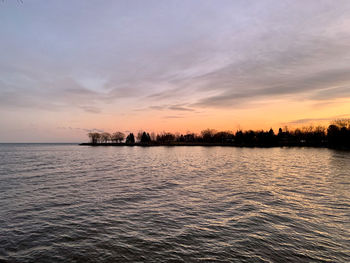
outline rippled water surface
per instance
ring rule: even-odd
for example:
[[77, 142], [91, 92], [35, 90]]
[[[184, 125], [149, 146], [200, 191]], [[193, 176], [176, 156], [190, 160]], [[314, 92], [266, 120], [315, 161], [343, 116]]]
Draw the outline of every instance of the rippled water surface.
[[350, 152], [307, 148], [282, 148], [260, 149], [222, 147], [88, 147], [74, 145], [2, 144], [0, 148], [0, 261], [11, 262], [200, 262], [205, 261], [228, 262], [350, 262]]

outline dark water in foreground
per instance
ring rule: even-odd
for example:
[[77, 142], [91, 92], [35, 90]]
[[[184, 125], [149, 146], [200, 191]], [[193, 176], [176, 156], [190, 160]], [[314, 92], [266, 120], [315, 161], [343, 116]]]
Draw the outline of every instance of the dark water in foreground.
[[206, 261], [229, 262], [350, 262], [350, 153], [325, 149], [282, 148], [258, 149], [219, 147], [85, 147], [73, 145], [0, 145], [0, 261], [19, 262], [199, 262]]

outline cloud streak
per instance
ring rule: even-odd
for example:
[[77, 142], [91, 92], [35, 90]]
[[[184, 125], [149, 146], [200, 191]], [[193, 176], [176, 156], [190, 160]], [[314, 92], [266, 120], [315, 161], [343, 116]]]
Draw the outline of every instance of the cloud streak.
[[208, 107], [206, 106], [219, 107], [234, 107], [245, 101], [263, 98], [274, 99], [272, 98], [283, 96], [290, 96], [292, 95], [299, 99], [302, 98], [312, 100], [320, 100], [332, 98], [337, 98], [350, 97], [350, 89], [347, 87], [333, 87], [339, 85], [350, 84], [350, 68], [348, 69], [342, 69], [317, 72], [306, 76], [301, 76], [296, 74], [292, 76], [287, 76], [282, 80], [273, 80], [269, 81], [266, 77], [265, 83], [259, 83], [259, 81], [253, 84], [253, 88], [239, 89], [226, 90], [220, 94], [202, 99], [192, 106]]
[[343, 118], [347, 118], [350, 117], [350, 114], [341, 114], [343, 115], [338, 115], [329, 117], [321, 118], [307, 118], [294, 120], [283, 124], [287, 125], [290, 124], [294, 125], [307, 124], [321, 122], [326, 121], [330, 121]]

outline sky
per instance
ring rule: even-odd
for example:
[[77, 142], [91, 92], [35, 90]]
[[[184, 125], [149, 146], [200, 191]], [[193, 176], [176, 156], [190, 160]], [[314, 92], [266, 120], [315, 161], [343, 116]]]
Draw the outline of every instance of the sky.
[[0, 4], [0, 142], [78, 142], [87, 141], [87, 133], [91, 131], [122, 132], [135, 132], [142, 130], [153, 132], [198, 132], [207, 128], [219, 130], [276, 129], [282, 126], [326, 125], [333, 119], [350, 117], [350, 0], [291, 0], [254, 0], [227, 0], [138, 1], [134, 0], [114, 1], [67, 0], [63, 1], [31, 0], [2, 0]]

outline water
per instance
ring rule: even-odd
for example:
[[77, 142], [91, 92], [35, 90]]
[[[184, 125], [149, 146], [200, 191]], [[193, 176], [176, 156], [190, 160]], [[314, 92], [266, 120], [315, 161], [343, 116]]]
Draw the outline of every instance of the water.
[[87, 147], [72, 145], [1, 144], [0, 152], [0, 261], [11, 262], [230, 262], [350, 262], [350, 152], [307, 148], [281, 148], [259, 149], [221, 147]]

